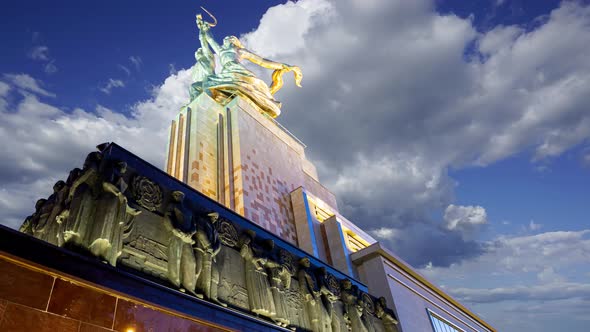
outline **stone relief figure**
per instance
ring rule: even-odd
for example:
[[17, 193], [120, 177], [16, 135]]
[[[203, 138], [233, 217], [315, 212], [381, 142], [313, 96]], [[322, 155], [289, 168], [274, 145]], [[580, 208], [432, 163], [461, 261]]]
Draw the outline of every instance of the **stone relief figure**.
[[306, 308], [306, 315], [308, 318], [309, 323], [308, 327], [314, 331], [327, 332], [331, 331], [331, 320], [329, 315], [321, 300], [321, 294], [312, 275], [310, 270], [311, 264], [309, 258], [305, 257], [300, 259], [299, 264], [298, 278], [299, 284], [299, 288], [304, 300]]
[[373, 320], [374, 312], [374, 304], [372, 299], [367, 293], [363, 293], [360, 299], [362, 306], [362, 310], [363, 308], [361, 319], [367, 331], [372, 332], [376, 331], [375, 325]]
[[[65, 187], [65, 182], [60, 180], [56, 182], [53, 188], [53, 192], [47, 199], [41, 208], [38, 222], [34, 232], [34, 236], [42, 240], [49, 242], [53, 244], [57, 244], [57, 236], [56, 232], [58, 228], [55, 218], [61, 211], [63, 204], [65, 200], [62, 189]], [[55, 235], [55, 241], [53, 238]]]
[[35, 211], [32, 215], [28, 216], [20, 227], [19, 231], [29, 235], [34, 235], [40, 218], [41, 213], [41, 209], [45, 203], [46, 203], [47, 199], [38, 199], [35, 205]]
[[[210, 28], [215, 25], [203, 21], [199, 14], [197, 18], [197, 23], [200, 33], [218, 56], [222, 67], [221, 72], [208, 77], [203, 85], [204, 89], [209, 89], [212, 93], [213, 97], [219, 101], [234, 94], [238, 94], [250, 100], [265, 113], [274, 118], [280, 114], [281, 103], [274, 99], [273, 94], [282, 87], [282, 74], [290, 71], [294, 71], [296, 83], [299, 87], [302, 76], [301, 70], [297, 67], [265, 59], [246, 49], [235, 36], [225, 37], [221, 46], [214, 40], [210, 33]], [[241, 60], [247, 60], [262, 67], [275, 70], [273, 74], [273, 83], [270, 87], [242, 64]]]
[[362, 321], [363, 307], [362, 301], [359, 300], [358, 293], [358, 288], [352, 284], [349, 279], [342, 280], [341, 299], [344, 304], [345, 317], [348, 320], [350, 329], [354, 332], [368, 332]]
[[100, 176], [98, 172], [102, 161], [102, 154], [99, 152], [92, 152], [87, 156], [80, 174], [73, 182], [69, 190], [67, 201], [70, 207], [68, 215], [63, 226], [63, 245], [71, 245], [85, 249], [88, 249], [90, 242], [90, 233], [92, 221], [94, 220], [95, 206], [95, 202], [102, 190], [102, 186]]
[[270, 286], [265, 268], [267, 263], [267, 259], [258, 255], [258, 252], [255, 253], [255, 249], [254, 239], [256, 235], [254, 231], [248, 230], [242, 235], [241, 241], [240, 254], [244, 261], [245, 276], [250, 308], [251, 311], [258, 315], [271, 318], [276, 315], [276, 311]]
[[196, 289], [203, 294], [205, 298], [224, 307], [228, 305], [218, 300], [219, 270], [216, 263], [216, 258], [221, 248], [221, 244], [216, 226], [219, 218], [219, 213], [210, 213], [207, 219], [197, 217], [197, 229], [194, 238], [194, 249], [196, 261], [196, 268], [195, 272], [196, 278]]
[[337, 282], [335, 278], [329, 275], [325, 267], [320, 267], [317, 271], [317, 276], [322, 302], [326, 309], [327, 316], [329, 316], [325, 319], [331, 321], [331, 332], [340, 332], [344, 319], [335, 307], [335, 302], [339, 300], [339, 289], [333, 283]]
[[64, 231], [68, 217], [69, 217], [71, 202], [71, 197], [70, 193], [73, 185], [76, 179], [80, 177], [82, 170], [78, 168], [73, 168], [70, 172], [63, 190], [66, 196], [63, 208], [61, 212], [56, 217], [56, 223], [58, 224], [57, 235], [57, 245], [61, 247], [65, 242], [64, 235]]
[[[286, 291], [288, 290], [291, 285], [291, 273], [286, 265], [290, 263], [284, 261], [284, 255], [269, 254], [271, 256], [267, 263], [268, 274], [270, 282], [270, 288], [275, 305], [275, 308], [277, 313], [273, 319], [279, 325], [285, 327], [289, 326], [290, 322], [289, 315], [289, 310], [292, 310], [288, 306]], [[274, 246], [274, 241], [268, 240], [265, 248], [267, 253], [272, 253]]]
[[58, 181], [54, 187], [54, 191], [55, 199], [53, 207], [49, 216], [46, 228], [43, 239], [48, 242], [55, 245], [59, 245], [59, 239], [61, 236], [59, 235], [60, 227], [62, 223], [62, 217], [58, 218], [66, 210], [66, 206], [65, 208], [67, 197], [69, 192], [69, 188], [64, 181]]
[[391, 310], [387, 308], [386, 299], [381, 296], [375, 304], [375, 314], [377, 318], [381, 319], [385, 332], [399, 332], [397, 327], [398, 323], [397, 319], [394, 318], [394, 314]]
[[127, 199], [125, 195], [128, 186], [124, 179], [124, 176], [127, 170], [127, 164], [124, 162], [120, 162], [114, 165], [102, 183], [102, 192], [96, 202], [96, 211], [91, 233], [89, 249], [95, 256], [102, 258], [112, 266], [116, 266], [116, 262], [121, 253], [123, 238], [129, 234], [132, 226], [134, 217], [140, 213], [140, 211], [130, 208], [127, 203]]
[[165, 225], [171, 233], [168, 248], [168, 279], [178, 288], [182, 291], [187, 291], [201, 298], [202, 294], [195, 294], [196, 280], [196, 261], [192, 245], [196, 244], [193, 238], [197, 230], [192, 210], [184, 204], [184, 193], [180, 191], [174, 191], [165, 215]]

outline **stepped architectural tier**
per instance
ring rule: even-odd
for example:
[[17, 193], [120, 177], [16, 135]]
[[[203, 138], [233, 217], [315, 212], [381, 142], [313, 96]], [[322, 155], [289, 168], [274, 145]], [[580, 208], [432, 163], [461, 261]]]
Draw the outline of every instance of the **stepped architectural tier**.
[[[89, 154], [82, 168], [72, 169], [69, 178], [54, 187], [55, 192], [36, 207], [36, 211], [22, 223], [21, 232], [55, 245], [54, 253], [64, 249], [102, 261], [109, 274], [120, 269], [138, 278], [151, 281], [177, 292], [197, 303], [207, 302], [228, 315], [249, 314], [248, 325], [279, 328], [289, 327], [303, 331], [395, 331], [397, 322], [394, 312], [386, 306], [386, 300], [369, 293], [366, 285], [309, 254], [161, 171], [115, 144], [101, 144], [98, 151]], [[201, 321], [212, 325], [219, 324], [198, 313], [191, 313]]]

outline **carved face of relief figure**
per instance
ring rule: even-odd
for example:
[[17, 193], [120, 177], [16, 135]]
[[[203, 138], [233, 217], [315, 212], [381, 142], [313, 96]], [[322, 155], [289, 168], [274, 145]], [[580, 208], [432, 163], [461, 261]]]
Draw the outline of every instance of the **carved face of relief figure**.
[[305, 257], [300, 260], [300, 265], [304, 268], [310, 268], [311, 264], [310, 260], [308, 259], [310, 258]]
[[179, 203], [183, 201], [184, 199], [184, 193], [180, 191], [175, 191], [173, 192], [172, 193], [172, 197], [174, 201]]

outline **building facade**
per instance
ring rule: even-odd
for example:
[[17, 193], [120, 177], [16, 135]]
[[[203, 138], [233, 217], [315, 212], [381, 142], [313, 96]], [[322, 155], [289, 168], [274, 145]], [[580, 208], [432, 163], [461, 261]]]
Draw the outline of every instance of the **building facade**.
[[320, 183], [315, 166], [305, 157], [305, 145], [275, 120], [267, 116], [245, 97], [237, 96], [219, 103], [204, 92], [183, 108], [170, 125], [166, 169], [168, 173], [255, 223], [368, 286], [369, 292], [383, 295], [392, 306], [400, 322], [399, 331], [495, 331], [490, 325], [420, 275], [409, 265], [385, 248], [372, 237], [339, 213], [335, 195]]

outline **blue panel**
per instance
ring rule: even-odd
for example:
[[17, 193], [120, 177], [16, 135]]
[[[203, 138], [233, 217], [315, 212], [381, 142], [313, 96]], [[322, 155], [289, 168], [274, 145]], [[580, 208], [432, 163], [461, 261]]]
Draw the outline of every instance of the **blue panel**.
[[337, 225], [339, 234], [341, 239], [341, 243], [343, 244], [344, 248], [347, 266], [349, 275], [354, 276], [350, 258], [350, 254], [346, 245], [346, 241], [344, 237], [344, 233], [341, 226], [340, 222], [336, 222]]
[[310, 231], [310, 235], [313, 252], [314, 257], [319, 257], [319, 251], [317, 245], [314, 226], [313, 221], [311, 218], [311, 211], [310, 211], [308, 199], [306, 193], [302, 189], [302, 193], [305, 206], [305, 210], [307, 219], [308, 227]]

